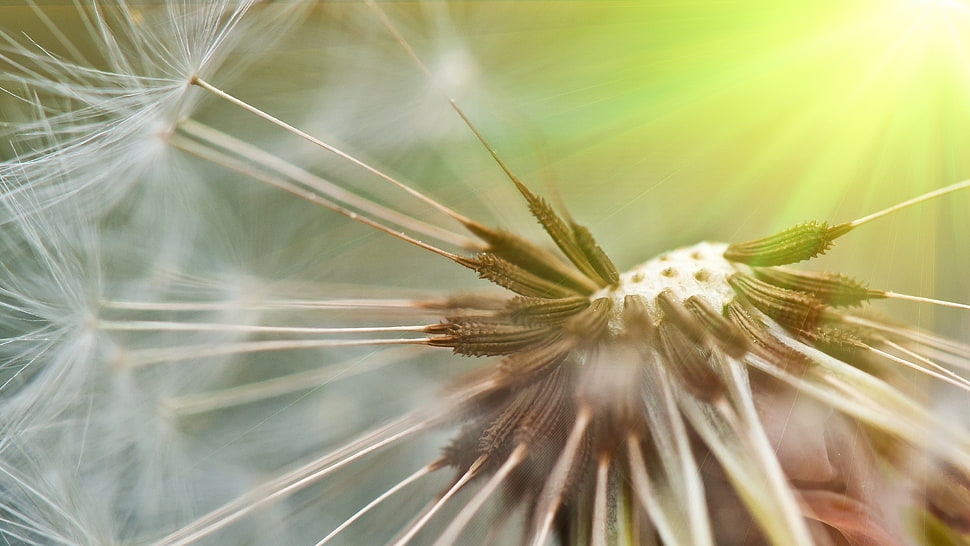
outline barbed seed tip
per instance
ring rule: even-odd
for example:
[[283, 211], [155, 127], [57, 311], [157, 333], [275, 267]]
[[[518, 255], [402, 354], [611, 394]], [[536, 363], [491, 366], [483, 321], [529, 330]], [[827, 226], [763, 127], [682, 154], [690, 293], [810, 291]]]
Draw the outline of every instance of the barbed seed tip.
[[831, 246], [834, 240], [857, 227], [911, 206], [965, 189], [970, 188], [970, 180], [965, 180], [923, 194], [852, 221], [829, 227], [825, 222], [819, 223], [814, 221], [792, 227], [770, 236], [729, 245], [724, 254], [725, 258], [732, 261], [758, 267], [767, 267], [791, 264], [813, 258], [826, 252]]
[[766, 267], [790, 264], [813, 258], [826, 252], [831, 246], [834, 240], [852, 230], [855, 226], [847, 222], [830, 227], [826, 222], [820, 223], [814, 221], [791, 227], [773, 235], [745, 242], [729, 244], [723, 256], [729, 260], [752, 266]]

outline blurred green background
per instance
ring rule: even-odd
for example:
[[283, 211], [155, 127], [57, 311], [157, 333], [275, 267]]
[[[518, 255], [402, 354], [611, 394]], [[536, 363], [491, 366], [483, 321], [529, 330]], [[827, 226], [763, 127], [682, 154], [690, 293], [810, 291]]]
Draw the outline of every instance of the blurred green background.
[[[846, 221], [926, 191], [970, 177], [970, 48], [970, 2], [956, 0], [802, 1], [437, 1], [380, 3], [439, 80], [431, 85], [361, 2], [310, 3], [304, 22], [284, 34], [271, 51], [240, 48], [233, 56], [250, 64], [244, 73], [211, 75], [214, 83], [389, 170], [466, 213], [539, 235], [506, 180], [448, 107], [438, 89], [453, 95], [513, 168], [532, 187], [549, 195], [553, 184], [577, 220], [591, 228], [622, 270], [669, 248], [702, 240], [742, 241], [807, 220]], [[970, 263], [966, 250], [970, 196], [958, 195], [882, 220], [844, 238], [823, 264], [867, 279], [876, 287], [966, 301], [970, 295], [964, 279]], [[388, 191], [323, 154], [275, 134], [262, 142], [343, 183], [381, 197]], [[0, 5], [0, 27], [12, 34], [24, 32], [45, 45], [56, 43], [23, 5]], [[243, 132], [243, 114], [210, 100], [196, 116]], [[42, 3], [52, 20], [70, 35], [84, 36], [71, 5]], [[256, 5], [251, 17], [281, 5]], [[412, 206], [390, 193], [386, 199], [403, 208]], [[135, 11], [158, 4], [131, 3]]]
[[[447, 90], [466, 109], [511, 166], [537, 190], [547, 191], [546, 180], [552, 177], [574, 217], [591, 228], [622, 270], [672, 247], [704, 240], [743, 241], [808, 220], [847, 221], [919, 194], [970, 177], [970, 3], [957, 0], [797, 2], [732, 1], [620, 2], [385, 2], [389, 14]], [[445, 184], [435, 191], [466, 211], [484, 200], [503, 224], [524, 218], [501, 175], [433, 89], [364, 8], [327, 3], [315, 13], [321, 28], [341, 28], [325, 39], [338, 49], [377, 48], [382, 62], [345, 64], [339, 76], [323, 72], [320, 81], [373, 81], [375, 70], [388, 72], [370, 90], [353, 94], [375, 101], [359, 108], [362, 128], [373, 115], [382, 130], [361, 129], [356, 147], [375, 150], [374, 133], [393, 134], [387, 160], [421, 184]], [[970, 302], [968, 243], [970, 194], [952, 196], [876, 222], [844, 238], [818, 267], [843, 270], [883, 288]], [[939, 310], [905, 305], [897, 310], [906, 318], [956, 334], [967, 332], [965, 314], [942, 311], [944, 325], [933, 324]], [[474, 192], [463, 209], [454, 186], [459, 183]], [[403, 142], [419, 142], [433, 150], [416, 153]], [[445, 167], [427, 176], [413, 164]], [[324, 108], [352, 102], [337, 97]]]

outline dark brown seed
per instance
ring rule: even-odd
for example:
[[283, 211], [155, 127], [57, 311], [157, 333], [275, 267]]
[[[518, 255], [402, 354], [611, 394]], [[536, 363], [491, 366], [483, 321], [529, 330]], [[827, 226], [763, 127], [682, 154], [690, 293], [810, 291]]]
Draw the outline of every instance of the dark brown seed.
[[727, 305], [726, 310], [727, 317], [743, 332], [753, 350], [757, 351], [767, 361], [778, 364], [783, 368], [798, 373], [809, 365], [810, 361], [806, 356], [778, 340], [775, 336], [770, 333], [761, 322], [756, 319], [736, 300]]
[[494, 356], [505, 355], [529, 349], [554, 335], [555, 329], [544, 327], [527, 327], [513, 324], [482, 322], [476, 317], [471, 319], [460, 318], [439, 327], [445, 331], [438, 337], [433, 337], [429, 343], [434, 346], [452, 348], [456, 354], [462, 354], [472, 356]]
[[506, 309], [514, 323], [526, 325], [559, 325], [589, 307], [590, 303], [587, 297], [573, 297], [552, 299], [518, 296], [508, 302]]
[[488, 253], [480, 253], [475, 259], [463, 258], [463, 264], [475, 270], [480, 278], [488, 280], [520, 295], [533, 297], [548, 298], [563, 298], [577, 295], [576, 291], [568, 286], [556, 283], [534, 274], [496, 255]]
[[739, 329], [720, 313], [715, 310], [702, 299], [696, 296], [690, 296], [684, 303], [685, 308], [697, 319], [713, 341], [730, 356], [738, 357], [748, 351], [749, 345], [747, 339]]
[[697, 397], [707, 400], [713, 400], [723, 395], [725, 388], [721, 378], [712, 367], [709, 362], [710, 352], [706, 347], [695, 342], [673, 321], [666, 318], [658, 326], [658, 337], [663, 358], [663, 362], [673, 374], [679, 377], [683, 385]]
[[782, 288], [759, 280], [751, 276], [737, 273], [728, 278], [728, 282], [740, 294], [756, 308], [790, 330], [797, 335], [808, 338], [813, 336], [819, 320], [826, 307], [821, 301], [806, 293]]
[[473, 233], [483, 239], [488, 245], [488, 252], [516, 265], [529, 272], [554, 284], [567, 286], [578, 294], [588, 295], [597, 289], [598, 285], [551, 253], [529, 241], [513, 233], [503, 230], [499, 230], [477, 225], [469, 228]]
[[758, 268], [753, 271], [758, 279], [774, 285], [780, 288], [804, 292], [825, 303], [832, 306], [855, 306], [874, 298], [882, 297], [882, 292], [869, 289], [862, 283], [848, 276], [836, 273], [797, 271], [779, 268]]

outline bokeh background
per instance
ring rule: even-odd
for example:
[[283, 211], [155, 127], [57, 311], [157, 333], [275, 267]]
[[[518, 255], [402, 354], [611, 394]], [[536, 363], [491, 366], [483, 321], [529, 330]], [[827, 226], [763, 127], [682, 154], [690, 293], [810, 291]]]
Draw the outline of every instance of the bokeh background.
[[[812, 2], [628, 1], [505, 2], [436, 0], [423, 2], [384, 2], [383, 6], [439, 80], [430, 84], [365, 6], [358, 2], [311, 2], [304, 23], [280, 36], [269, 51], [242, 47], [232, 55], [246, 62], [248, 70], [215, 82], [275, 114], [330, 137], [471, 214], [476, 212], [521, 229], [529, 229], [508, 183], [446, 104], [438, 90], [454, 96], [516, 172], [547, 196], [554, 185], [575, 218], [590, 227], [623, 268], [671, 247], [706, 239], [730, 241], [754, 237], [806, 220], [845, 221], [926, 191], [970, 177], [970, 45], [970, 5], [960, 0], [919, 0]], [[967, 198], [956, 196], [876, 223], [840, 242], [839, 265], [882, 286], [955, 298], [970, 295], [944, 281], [954, 271], [964, 271]], [[57, 52], [58, 44], [26, 5], [0, 5], [0, 28], [13, 35], [26, 35]], [[60, 2], [39, 3], [50, 19], [85, 51], [86, 34], [71, 4]], [[252, 122], [221, 104], [207, 104], [201, 115], [240, 125]], [[325, 153], [306, 150], [303, 162], [340, 169]], [[134, 1], [135, 11], [158, 6]], [[255, 6], [253, 16], [278, 5]], [[8, 99], [7, 119], [17, 116]], [[356, 173], [340, 171], [343, 183]]]
[[[324, 3], [313, 11], [283, 73], [265, 78], [262, 87], [273, 110], [285, 113], [295, 94], [305, 90], [318, 97], [312, 116], [331, 134], [368, 153], [465, 212], [482, 212], [520, 230], [533, 229], [509, 184], [438, 94], [436, 86], [454, 96], [520, 176], [548, 196], [558, 191], [575, 218], [591, 228], [622, 270], [672, 247], [704, 240], [744, 241], [807, 220], [847, 221], [916, 195], [970, 177], [970, 43], [970, 5], [959, 0], [822, 1], [818, 2], [621, 2], [390, 2], [384, 7], [437, 77], [437, 85], [430, 85], [370, 13], [355, 3]], [[875, 287], [970, 302], [964, 275], [970, 270], [968, 196], [957, 195], [876, 222], [846, 237], [818, 267], [838, 269], [867, 280]], [[965, 314], [908, 306], [888, 306], [908, 319], [957, 335], [968, 330]]]

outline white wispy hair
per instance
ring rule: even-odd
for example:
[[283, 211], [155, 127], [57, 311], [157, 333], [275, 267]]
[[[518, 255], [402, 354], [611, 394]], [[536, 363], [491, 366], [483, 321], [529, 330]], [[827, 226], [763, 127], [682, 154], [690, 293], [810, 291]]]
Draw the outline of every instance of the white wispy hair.
[[[130, 355], [140, 344], [161, 344], [166, 336], [125, 335], [104, 316], [105, 302], [114, 299], [153, 300], [180, 288], [166, 273], [203, 254], [194, 240], [202, 213], [176, 214], [206, 198], [205, 172], [179, 159], [166, 141], [175, 124], [198, 106], [191, 82], [196, 75], [218, 71], [241, 39], [251, 48], [266, 44], [284, 28], [300, 16], [305, 4], [285, 5], [240, 23], [252, 2], [169, 2], [160, 10], [119, 2], [78, 5], [76, 16], [98, 49], [75, 45], [37, 10], [59, 41], [58, 54], [27, 38], [2, 34], [3, 90], [19, 99], [34, 120], [13, 125], [15, 158], [0, 164], [2, 271], [3, 363], [1, 368], [0, 525], [5, 540], [29, 543], [102, 544], [137, 541], [163, 533], [243, 492], [255, 479], [251, 461], [199, 439], [169, 406], [171, 400], [220, 381], [222, 358], [209, 359], [208, 365], [138, 368]], [[234, 65], [218, 72], [228, 79], [242, 67]], [[167, 339], [169, 343], [187, 344], [191, 334]], [[258, 536], [258, 524], [239, 536]], [[249, 295], [223, 290], [230, 299]], [[204, 336], [210, 344], [220, 335]]]
[[[37, 12], [58, 40], [53, 46], [32, 42], [29, 38], [0, 32], [0, 88], [21, 101], [34, 120], [16, 124], [16, 162], [4, 164], [5, 192], [13, 195], [30, 186], [31, 198], [21, 200], [41, 209], [68, 199], [94, 219], [134, 189], [150, 191], [162, 184], [170, 196], [179, 194], [172, 186], [191, 187], [166, 141], [176, 122], [194, 111], [199, 99], [190, 84], [195, 75], [218, 72], [241, 39], [250, 40], [249, 47], [268, 44], [274, 34], [261, 31], [271, 27], [278, 31], [299, 14], [299, 2], [280, 10], [263, 10], [262, 17], [250, 18], [240, 27], [243, 16], [252, 6], [251, 0], [229, 0], [212, 2], [167, 1], [162, 9], [152, 9], [136, 3], [114, 2], [79, 5], [72, 23], [82, 25], [89, 36], [79, 48], [37, 8]], [[219, 72], [227, 77], [242, 66]]]
[[247, 473], [232, 462], [213, 456], [211, 447], [194, 440], [165, 406], [168, 399], [191, 388], [205, 386], [221, 373], [218, 365], [173, 367], [159, 370], [140, 370], [130, 365], [128, 354], [136, 340], [110, 336], [100, 309], [105, 296], [157, 292], [150, 279], [142, 286], [119, 285], [115, 274], [105, 282], [104, 268], [123, 267], [118, 255], [105, 257], [100, 242], [111, 240], [68, 201], [38, 209], [35, 202], [20, 208], [17, 199], [8, 195], [3, 202], [10, 219], [3, 231], [4, 270], [2, 315], [4, 320], [2, 406], [0, 459], [3, 500], [4, 533], [29, 543], [104, 544], [141, 539], [145, 534], [156, 534], [192, 516], [199, 506], [216, 506], [245, 486]]

